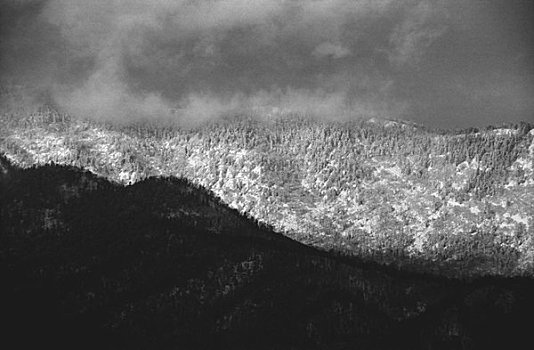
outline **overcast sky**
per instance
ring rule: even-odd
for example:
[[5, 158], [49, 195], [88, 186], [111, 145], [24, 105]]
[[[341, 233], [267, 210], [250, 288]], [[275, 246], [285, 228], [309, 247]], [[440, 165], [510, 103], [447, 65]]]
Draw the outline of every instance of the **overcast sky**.
[[0, 69], [2, 81], [15, 80], [47, 91], [57, 103], [72, 113], [87, 116], [124, 119], [162, 115], [171, 107], [178, 107], [184, 118], [204, 119], [235, 111], [251, 109], [267, 112], [275, 107], [283, 110], [346, 118], [369, 117], [402, 118], [441, 128], [479, 126], [524, 120], [534, 123], [534, 1], [528, 0], [228, 0], [107, 0], [2, 0]]

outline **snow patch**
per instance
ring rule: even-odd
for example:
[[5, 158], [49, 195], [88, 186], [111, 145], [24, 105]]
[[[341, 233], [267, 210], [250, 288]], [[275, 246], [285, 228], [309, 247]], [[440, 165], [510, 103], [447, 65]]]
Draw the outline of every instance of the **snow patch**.
[[521, 223], [525, 225], [528, 231], [529, 227], [529, 219], [528, 217], [524, 217], [519, 214], [515, 214], [509, 217], [514, 221], [518, 223]]
[[466, 206], [464, 205], [466, 204], [462, 204], [458, 202], [453, 199], [448, 199], [447, 204], [450, 206], [457, 207], [455, 206], [460, 207]]
[[517, 130], [510, 129], [508, 128], [501, 128], [497, 129], [494, 129], [493, 132], [495, 135], [502, 136], [509, 136], [517, 134]]
[[481, 212], [481, 210], [477, 207], [470, 207], [469, 209], [471, 213], [475, 214], [476, 215], [480, 214]]

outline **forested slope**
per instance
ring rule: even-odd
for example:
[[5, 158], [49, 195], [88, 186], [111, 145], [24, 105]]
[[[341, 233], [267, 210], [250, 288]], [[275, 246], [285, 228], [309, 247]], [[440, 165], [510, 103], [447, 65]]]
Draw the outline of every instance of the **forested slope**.
[[2, 115], [3, 134], [0, 145], [10, 159], [20, 166], [55, 163], [79, 166], [123, 184], [131, 184], [151, 175], [170, 175], [184, 177], [212, 191], [225, 203], [303, 243], [356, 255], [384, 263], [406, 265], [422, 259], [432, 263], [436, 272], [452, 274], [492, 274], [503, 275], [532, 274], [534, 270], [534, 132], [527, 123], [477, 130], [439, 132], [403, 122], [377, 120], [346, 122], [325, 122], [292, 116], [255, 118], [249, 117], [230, 118], [188, 129], [162, 124], [113, 125], [77, 120], [49, 109], [33, 113]]
[[0, 272], [3, 286], [0, 298], [4, 328], [1, 342], [24, 348], [39, 346], [43, 348], [236, 349], [403, 349], [482, 349], [518, 346], [530, 338], [529, 319], [534, 311], [532, 296], [534, 285], [530, 279], [484, 279], [465, 282], [403, 272], [324, 253], [290, 240], [224, 206], [208, 192], [184, 180], [152, 178], [129, 187], [118, 186], [85, 171], [63, 166], [48, 166], [23, 170], [13, 167], [3, 156], [0, 160]]

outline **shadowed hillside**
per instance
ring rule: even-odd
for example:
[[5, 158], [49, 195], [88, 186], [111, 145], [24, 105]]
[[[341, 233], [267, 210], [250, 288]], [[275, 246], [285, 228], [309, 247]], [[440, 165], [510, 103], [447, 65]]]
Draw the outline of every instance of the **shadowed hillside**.
[[290, 240], [226, 207], [205, 190], [186, 181], [172, 178], [151, 178], [128, 187], [123, 187], [75, 168], [54, 165], [25, 169], [14, 168], [2, 156], [0, 190], [0, 269], [2, 281], [2, 319], [8, 323], [2, 342], [14, 341], [22, 347], [154, 349], [158, 348], [209, 349], [442, 349], [484, 349], [518, 345], [530, 338], [528, 317], [534, 313], [534, 282], [528, 279], [484, 279], [465, 282], [403, 272], [321, 252]]

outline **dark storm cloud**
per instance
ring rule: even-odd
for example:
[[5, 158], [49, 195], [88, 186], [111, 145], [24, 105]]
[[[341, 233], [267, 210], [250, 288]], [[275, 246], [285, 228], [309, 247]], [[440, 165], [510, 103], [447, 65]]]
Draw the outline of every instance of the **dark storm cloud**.
[[104, 118], [128, 119], [142, 117], [167, 116], [171, 108], [177, 109], [181, 119], [204, 120], [222, 114], [242, 111], [263, 114], [294, 111], [333, 117], [404, 117], [436, 126], [466, 126], [532, 118], [534, 83], [532, 64], [532, 35], [528, 1], [350, 0], [202, 0], [198, 1], [142, 0], [60, 0], [38, 1], [5, 1], [2, 13], [2, 79], [17, 78], [32, 85], [45, 87], [58, 104], [75, 114]]

